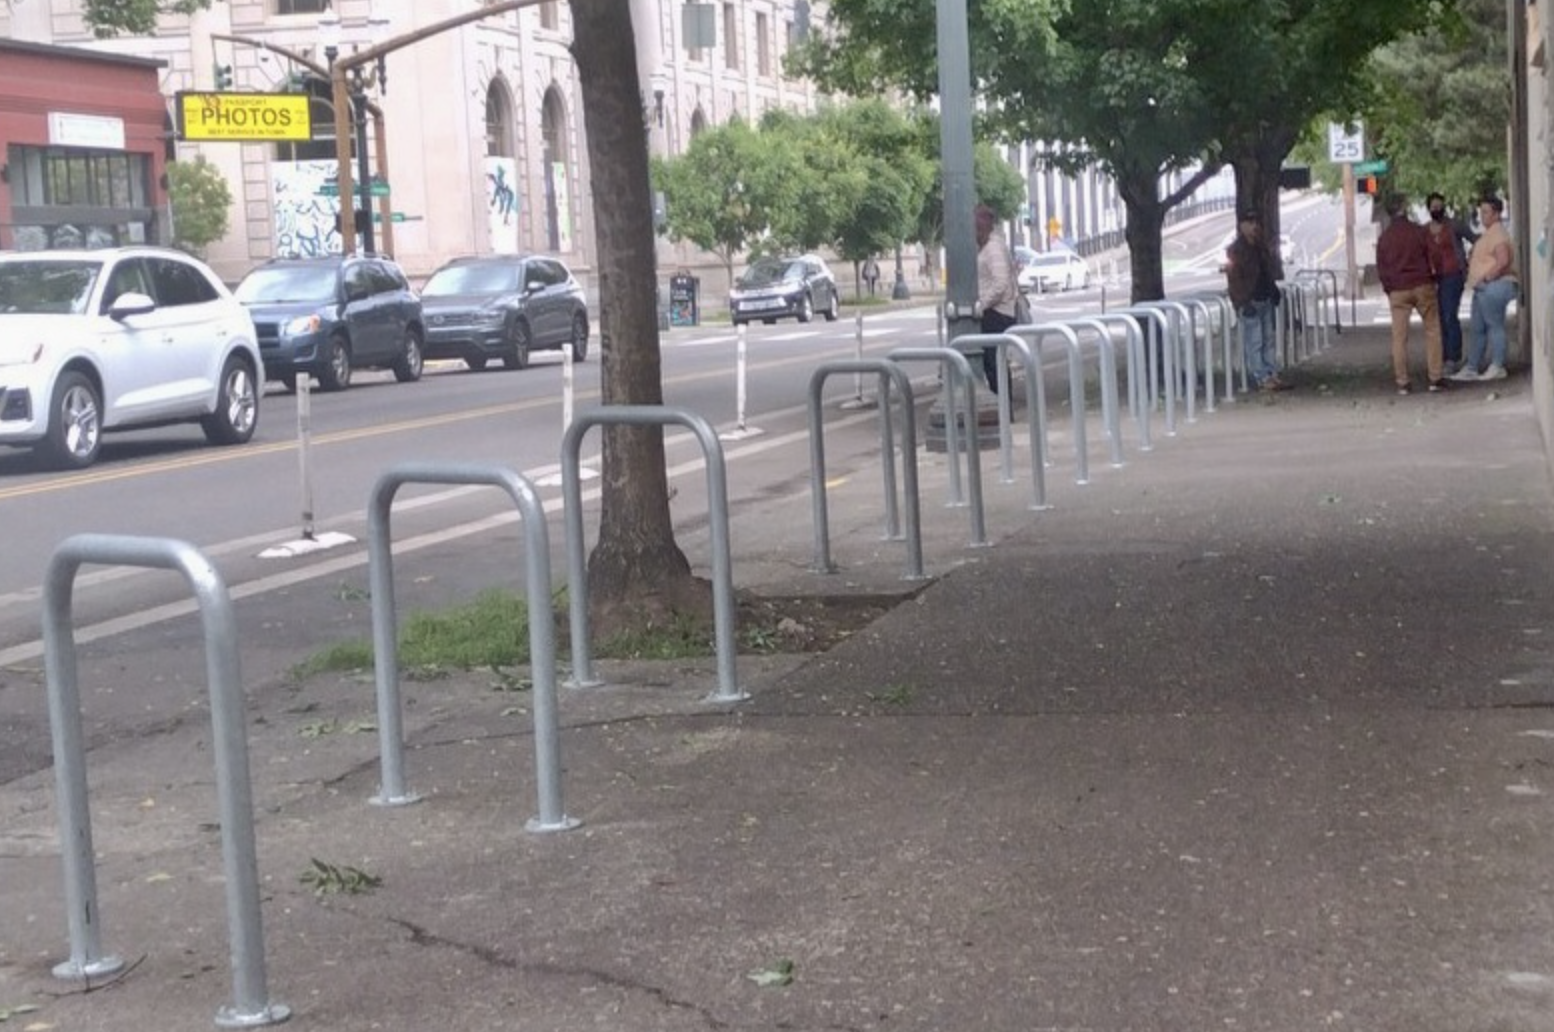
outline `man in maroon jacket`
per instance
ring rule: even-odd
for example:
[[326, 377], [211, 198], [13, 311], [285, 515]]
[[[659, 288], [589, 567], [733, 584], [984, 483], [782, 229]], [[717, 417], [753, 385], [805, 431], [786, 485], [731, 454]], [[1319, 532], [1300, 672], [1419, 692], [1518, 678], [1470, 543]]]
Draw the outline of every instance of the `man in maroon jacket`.
[[1432, 393], [1444, 390], [1442, 342], [1437, 294], [1428, 235], [1425, 228], [1409, 220], [1406, 197], [1394, 193], [1387, 200], [1388, 223], [1377, 241], [1377, 269], [1381, 284], [1389, 299], [1392, 329], [1392, 359], [1398, 394], [1407, 395], [1411, 391], [1407, 347], [1411, 314], [1417, 311], [1424, 322], [1428, 387]]

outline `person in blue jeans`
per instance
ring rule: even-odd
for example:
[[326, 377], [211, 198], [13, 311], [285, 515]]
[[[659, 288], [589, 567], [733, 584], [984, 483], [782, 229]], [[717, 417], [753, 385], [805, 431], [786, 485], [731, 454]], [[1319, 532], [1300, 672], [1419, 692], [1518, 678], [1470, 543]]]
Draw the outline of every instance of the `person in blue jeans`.
[[[1500, 198], [1491, 196], [1482, 201], [1479, 208], [1480, 221], [1484, 228], [1470, 255], [1465, 286], [1472, 291], [1471, 314], [1471, 348], [1463, 366], [1451, 379], [1459, 381], [1486, 381], [1506, 378], [1507, 340], [1505, 326], [1507, 307], [1519, 294], [1519, 279], [1511, 240], [1502, 222], [1503, 204]], [[1487, 349], [1491, 363], [1480, 370]]]
[[1285, 390], [1288, 386], [1278, 376], [1275, 361], [1276, 335], [1275, 314], [1278, 292], [1271, 254], [1262, 242], [1260, 217], [1254, 209], [1241, 212], [1238, 222], [1238, 235], [1227, 251], [1227, 293], [1239, 316], [1246, 374], [1255, 388], [1264, 391]]
[[1465, 287], [1467, 260], [1465, 245], [1471, 245], [1475, 238], [1461, 220], [1453, 218], [1448, 214], [1444, 195], [1432, 192], [1426, 199], [1430, 220], [1426, 225], [1430, 246], [1432, 266], [1435, 272], [1443, 348], [1444, 371], [1449, 377], [1463, 366], [1463, 336], [1459, 310]]

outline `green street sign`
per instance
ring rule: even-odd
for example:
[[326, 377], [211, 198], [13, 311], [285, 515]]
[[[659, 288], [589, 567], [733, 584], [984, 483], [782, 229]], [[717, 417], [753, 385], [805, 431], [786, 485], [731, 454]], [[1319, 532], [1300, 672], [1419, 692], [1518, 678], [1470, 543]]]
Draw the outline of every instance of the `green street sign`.
[[[337, 197], [339, 193], [338, 183], [326, 182], [318, 186], [315, 191], [315, 196], [328, 197]], [[379, 179], [374, 179], [371, 185], [371, 197], [386, 197], [390, 195], [389, 184]], [[360, 194], [360, 186], [356, 185], [356, 192]]]
[[1358, 176], [1384, 175], [1391, 169], [1387, 160], [1373, 160], [1354, 164], [1353, 169], [1354, 174]]

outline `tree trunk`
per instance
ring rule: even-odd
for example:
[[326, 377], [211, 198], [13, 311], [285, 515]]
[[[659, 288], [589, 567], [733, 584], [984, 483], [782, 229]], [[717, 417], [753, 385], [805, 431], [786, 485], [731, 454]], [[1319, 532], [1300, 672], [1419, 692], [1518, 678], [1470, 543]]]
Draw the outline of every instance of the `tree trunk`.
[[1276, 273], [1281, 280], [1286, 277], [1282, 264], [1282, 250], [1279, 244], [1282, 233], [1279, 178], [1283, 163], [1294, 143], [1295, 134], [1287, 129], [1275, 128], [1266, 131], [1250, 145], [1230, 151], [1229, 161], [1235, 173], [1237, 211], [1255, 210], [1260, 214], [1264, 241], [1275, 264]]
[[1125, 237], [1129, 250], [1132, 285], [1131, 303], [1164, 299], [1162, 239], [1163, 224], [1166, 211], [1158, 197], [1158, 176], [1153, 170], [1119, 178], [1118, 187], [1126, 209]]
[[[656, 300], [657, 277], [645, 110], [640, 92], [630, 5], [616, 0], [572, 0], [574, 39], [571, 50], [578, 70], [591, 171], [597, 235], [601, 386], [604, 405], [662, 405], [661, 359]], [[662, 427], [603, 426], [600, 537], [589, 558], [588, 581], [591, 620], [598, 638], [607, 639], [626, 629], [663, 625], [681, 613], [705, 620], [711, 609], [709, 585], [692, 576], [688, 560], [675, 542], [670, 510]]]

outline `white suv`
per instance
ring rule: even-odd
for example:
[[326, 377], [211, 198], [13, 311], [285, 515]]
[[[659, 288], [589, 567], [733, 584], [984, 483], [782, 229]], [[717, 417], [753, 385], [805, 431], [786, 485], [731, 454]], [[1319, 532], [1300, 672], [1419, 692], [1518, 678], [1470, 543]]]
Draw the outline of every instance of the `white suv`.
[[152, 246], [91, 250], [0, 253], [0, 445], [33, 447], [50, 466], [67, 469], [85, 468], [98, 457], [103, 431], [197, 420], [212, 444], [239, 444], [251, 439], [257, 424], [263, 369], [251, 317], [207, 266], [182, 252]]

